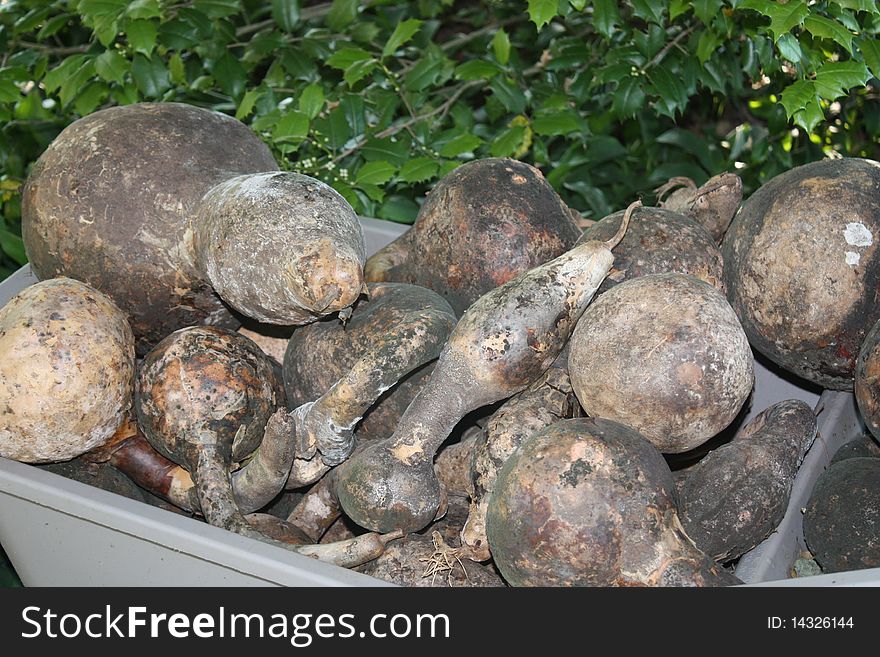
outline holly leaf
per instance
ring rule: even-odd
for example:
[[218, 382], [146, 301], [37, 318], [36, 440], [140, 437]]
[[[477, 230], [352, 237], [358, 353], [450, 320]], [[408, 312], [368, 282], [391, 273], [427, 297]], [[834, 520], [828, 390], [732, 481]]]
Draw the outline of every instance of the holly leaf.
[[423, 182], [434, 177], [439, 169], [439, 164], [435, 159], [427, 157], [420, 157], [408, 161], [400, 170], [398, 177], [403, 181], [409, 183], [414, 183]]
[[531, 20], [539, 30], [544, 25], [550, 22], [558, 13], [558, 9], [559, 5], [558, 0], [528, 0], [528, 6], [527, 11]]
[[858, 47], [866, 64], [875, 78], [880, 79], [880, 40], [869, 37], [865, 37], [858, 43]]
[[424, 22], [417, 19], [409, 19], [398, 23], [385, 45], [382, 52], [382, 58], [390, 56], [399, 48], [410, 40], [418, 32]]
[[500, 28], [495, 34], [491, 42], [491, 46], [495, 57], [499, 64], [506, 66], [509, 60], [511, 47], [509, 37], [504, 29]]
[[278, 26], [285, 32], [292, 32], [299, 22], [300, 14], [299, 0], [272, 0], [272, 16]]
[[815, 89], [819, 96], [827, 100], [833, 100], [847, 94], [851, 88], [864, 86], [871, 76], [864, 63], [852, 61], [844, 62], [829, 62], [821, 66], [817, 72], [815, 82]]
[[784, 4], [770, 0], [746, 0], [737, 6], [737, 8], [750, 9], [758, 12], [770, 18], [771, 22], [768, 28], [774, 37], [774, 42], [782, 36], [803, 23], [810, 13], [805, 0], [790, 0]]
[[357, 185], [380, 185], [386, 183], [393, 177], [397, 170], [395, 166], [388, 162], [383, 160], [379, 160], [365, 163], [358, 171], [355, 181]]
[[324, 94], [323, 89], [319, 83], [312, 83], [305, 88], [299, 98], [299, 110], [311, 119], [317, 117], [324, 105]]
[[596, 0], [593, 4], [593, 23], [598, 32], [607, 39], [611, 38], [620, 22], [621, 18], [619, 12], [617, 0]]
[[848, 53], [852, 54], [852, 48], [853, 34], [843, 25], [837, 21], [813, 14], [807, 17], [804, 21], [804, 27], [808, 31], [815, 37], [832, 39], [846, 49]]
[[107, 50], [95, 59], [95, 69], [97, 74], [106, 81], [111, 82], [123, 83], [125, 75], [129, 68], [129, 61], [115, 50]]

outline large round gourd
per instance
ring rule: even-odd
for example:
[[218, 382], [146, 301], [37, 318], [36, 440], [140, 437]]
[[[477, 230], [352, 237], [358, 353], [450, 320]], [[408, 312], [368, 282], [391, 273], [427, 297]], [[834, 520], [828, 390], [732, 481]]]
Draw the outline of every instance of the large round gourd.
[[663, 453], [680, 453], [699, 446], [729, 425], [747, 400], [754, 384], [754, 361], [747, 339], [732, 309], [723, 294], [709, 284], [688, 275], [671, 273], [643, 276], [617, 285], [595, 300], [578, 322], [570, 342], [569, 370], [575, 394], [588, 415], [617, 421], [640, 432]]
[[78, 281], [66, 277], [41, 282], [25, 289], [0, 309], [0, 456], [29, 463], [41, 463], [69, 460], [104, 444], [123, 422], [131, 405], [135, 363], [134, 338], [124, 315], [105, 295]]
[[768, 181], [743, 204], [722, 244], [728, 295], [753, 346], [780, 366], [824, 388], [852, 390], [855, 362], [863, 339], [880, 315], [875, 292], [880, 282], [880, 258], [876, 247], [880, 233], [880, 163], [868, 159], [847, 158], [825, 160], [797, 167]]
[[190, 244], [194, 236], [187, 229], [203, 195], [220, 182], [242, 174], [278, 170], [277, 165], [267, 147], [243, 123], [219, 113], [177, 103], [145, 103], [101, 110], [72, 123], [51, 143], [35, 165], [23, 192], [23, 239], [32, 268], [41, 280], [62, 274], [84, 281], [108, 295], [128, 315], [140, 355], [177, 328], [199, 324], [237, 324], [190, 258]]

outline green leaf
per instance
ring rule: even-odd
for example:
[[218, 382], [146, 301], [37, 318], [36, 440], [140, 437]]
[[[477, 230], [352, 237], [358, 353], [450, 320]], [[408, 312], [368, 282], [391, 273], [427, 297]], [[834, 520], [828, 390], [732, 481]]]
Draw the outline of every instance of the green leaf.
[[409, 152], [408, 144], [402, 140], [394, 140], [388, 136], [388, 138], [378, 139], [374, 138], [367, 141], [361, 149], [361, 155], [368, 161], [387, 160], [399, 166], [403, 165], [407, 160]]
[[366, 131], [366, 124], [365, 107], [363, 95], [355, 93], [348, 93], [343, 96], [340, 102], [340, 107], [353, 136], [360, 136]]
[[394, 176], [397, 169], [394, 165], [387, 161], [380, 160], [376, 161], [368, 162], [361, 166], [357, 173], [355, 181], [357, 185], [381, 185], [388, 181]]
[[60, 87], [87, 59], [87, 55], [77, 54], [68, 57], [60, 64], [46, 74], [43, 80], [43, 84], [46, 92], [51, 93]]
[[880, 79], [880, 40], [870, 37], [866, 37], [859, 41], [858, 46], [864, 60], [874, 77]]
[[593, 23], [598, 32], [608, 40], [615, 32], [621, 20], [619, 12], [617, 0], [595, 0], [593, 4]]
[[332, 30], [337, 32], [341, 31], [356, 19], [358, 11], [358, 0], [333, 0], [331, 7], [327, 15], [326, 20], [327, 27]]
[[569, 0], [569, 4], [577, 11], [582, 11], [586, 8], [587, 0]]
[[499, 76], [491, 80], [490, 85], [494, 95], [506, 110], [514, 114], [521, 114], [525, 111], [527, 100], [523, 92], [515, 83], [512, 79]]
[[4, 229], [0, 229], [0, 246], [5, 254], [17, 264], [22, 265], [27, 262], [27, 258], [22, 238]]
[[517, 152], [523, 144], [526, 133], [526, 127], [521, 125], [516, 125], [508, 128], [497, 137], [493, 142], [490, 148], [490, 154], [494, 157], [505, 157], [510, 156]]
[[186, 75], [185, 66], [182, 58], [179, 53], [175, 53], [168, 59], [168, 65], [170, 76], [172, 83], [180, 85], [186, 84]]
[[409, 183], [414, 183], [423, 182], [434, 177], [439, 168], [439, 164], [435, 159], [427, 157], [420, 157], [408, 161], [400, 170], [398, 177], [403, 181]]
[[813, 14], [807, 17], [804, 21], [804, 27], [808, 31], [815, 37], [822, 38], [830, 38], [842, 46], [852, 55], [852, 46], [853, 34], [843, 25], [837, 21]]
[[299, 22], [300, 14], [299, 0], [272, 0], [272, 16], [278, 26], [285, 32], [292, 32]]
[[496, 64], [480, 59], [473, 59], [463, 63], [456, 67], [454, 75], [456, 79], [467, 81], [482, 79], [490, 79], [501, 71]]
[[827, 62], [818, 69], [815, 81], [815, 89], [820, 97], [830, 101], [847, 94], [851, 88], [864, 86], [871, 76], [864, 63], [853, 61], [845, 62]]
[[199, 41], [197, 28], [190, 23], [180, 20], [173, 20], [161, 24], [159, 30], [159, 40], [166, 47], [183, 51], [196, 45]]
[[357, 47], [346, 46], [341, 48], [326, 60], [326, 64], [330, 66], [344, 71], [353, 64], [358, 62], [372, 59], [372, 55], [364, 49]]
[[450, 60], [439, 54], [429, 54], [415, 65], [405, 77], [405, 84], [408, 89], [418, 92], [423, 90], [442, 81], [444, 78], [448, 79], [447, 73], [451, 75], [452, 67]]
[[95, 73], [94, 63], [94, 59], [90, 57], [75, 71], [64, 81], [59, 90], [59, 99], [63, 106], [67, 106], [80, 92], [86, 85]]
[[246, 73], [243, 67], [236, 57], [227, 51], [222, 57], [216, 61], [212, 69], [212, 72], [218, 85], [224, 93], [234, 98], [239, 97], [244, 91], [246, 84]]
[[393, 54], [399, 48], [406, 43], [418, 32], [424, 22], [417, 19], [409, 19], [398, 23], [385, 45], [382, 52], [382, 58], [387, 57]]
[[464, 153], [473, 152], [482, 142], [481, 138], [469, 133], [465, 133], [456, 137], [442, 145], [439, 150], [439, 154], [443, 157], [452, 158]]
[[81, 117], [91, 113], [107, 98], [109, 91], [108, 87], [102, 82], [93, 82], [79, 93], [74, 103], [74, 109]]
[[242, 120], [248, 116], [252, 111], [258, 99], [263, 92], [261, 89], [251, 89], [244, 94], [241, 101], [238, 106], [235, 116], [236, 119]]
[[704, 30], [701, 34], [698, 42], [696, 54], [701, 64], [705, 64], [710, 58], [722, 40], [715, 34], [708, 30]]
[[199, 11], [212, 18], [224, 18], [241, 12], [241, 3], [236, 0], [195, 0], [193, 6]]
[[798, 80], [784, 89], [781, 94], [780, 101], [784, 108], [789, 119], [797, 112], [804, 109], [810, 102], [814, 102], [817, 98], [817, 94], [815, 82], [811, 80]]
[[666, 67], [661, 65], [656, 67], [649, 72], [648, 76], [661, 101], [658, 108], [667, 116], [674, 117], [675, 113], [683, 110], [687, 104], [688, 98], [687, 91], [679, 76], [669, 71]]
[[49, 8], [45, 7], [35, 7], [29, 11], [15, 22], [14, 26], [16, 33], [20, 34], [30, 32], [38, 25], [45, 20], [49, 13]]
[[154, 99], [158, 98], [170, 88], [170, 84], [168, 72], [160, 58], [156, 57], [149, 58], [137, 53], [132, 60], [131, 71], [136, 86], [143, 96]]
[[377, 216], [383, 219], [394, 221], [399, 223], [412, 224], [417, 216], [419, 209], [419, 205], [409, 198], [397, 195], [393, 195], [388, 198], [379, 209]]
[[493, 37], [491, 44], [495, 58], [502, 66], [506, 66], [508, 63], [510, 55], [511, 45], [509, 38], [506, 32], [503, 28], [499, 28]]
[[621, 80], [613, 97], [612, 110], [617, 116], [625, 118], [631, 118], [645, 105], [645, 94], [641, 86], [640, 79], [635, 77], [628, 77]]
[[558, 9], [559, 5], [558, 0], [528, 0], [528, 7], [527, 9], [530, 19], [536, 26], [539, 30], [544, 25], [550, 22], [558, 13]]
[[322, 86], [317, 83], [312, 83], [305, 88], [299, 98], [299, 108], [309, 119], [313, 119], [318, 116], [324, 105], [324, 94]]
[[715, 160], [719, 159], [713, 153], [706, 141], [690, 131], [679, 128], [673, 128], [655, 137], [656, 143], [674, 146], [696, 157], [699, 161], [702, 167], [707, 171], [712, 171], [719, 168], [720, 163]]
[[18, 101], [22, 97], [20, 90], [13, 80], [0, 78], [0, 103], [10, 103]]
[[776, 45], [782, 57], [793, 63], [797, 64], [804, 61], [804, 54], [799, 42], [794, 35], [789, 33], [781, 36]]
[[137, 19], [160, 18], [162, 13], [159, 0], [135, 0], [129, 3], [126, 11], [126, 15], [133, 19]]
[[334, 149], [342, 148], [352, 136], [352, 130], [342, 107], [337, 107], [326, 116], [314, 120], [314, 124], [316, 128], [328, 141], [330, 147]]
[[126, 26], [125, 31], [129, 43], [134, 50], [149, 56], [155, 47], [158, 33], [158, 26], [156, 22], [149, 20], [133, 20]]
[[880, 15], [880, 8], [875, 0], [832, 0], [837, 4], [842, 7], [856, 11], [860, 11], [867, 12], [874, 15]]
[[100, 77], [109, 82], [123, 83], [126, 74], [129, 68], [129, 61], [115, 50], [107, 50], [95, 59], [95, 71]]
[[718, 14], [723, 4], [722, 0], [695, 0], [691, 3], [693, 6], [695, 15], [702, 21], [705, 26], [709, 26], [713, 24], [714, 19]]
[[771, 21], [769, 28], [774, 37], [774, 41], [778, 40], [782, 35], [788, 33], [795, 27], [801, 25], [810, 13], [805, 0], [790, 0], [784, 4], [769, 0], [744, 0], [737, 8], [751, 9], [769, 17]]
[[686, 13], [690, 10], [693, 3], [689, 2], [686, 0], [670, 0], [669, 7], [669, 20], [674, 21], [677, 17]]
[[54, 35], [71, 22], [71, 14], [63, 13], [52, 18], [46, 22], [37, 34], [37, 40], [42, 41]]
[[664, 24], [663, 15], [666, 5], [665, 0], [631, 0], [635, 15], [649, 22], [652, 22], [662, 26]]
[[816, 125], [823, 121], [825, 117], [818, 100], [812, 100], [801, 110], [795, 113], [793, 119], [796, 124], [802, 127], [808, 132], [812, 132]]
[[283, 115], [275, 125], [272, 131], [272, 140], [278, 143], [296, 143], [301, 141], [308, 135], [309, 127], [309, 117], [302, 113], [297, 111], [292, 111]]
[[577, 115], [573, 112], [569, 110], [565, 110], [539, 116], [535, 118], [532, 123], [533, 130], [536, 134], [548, 136], [566, 135], [572, 132], [579, 132], [582, 128], [581, 124]]

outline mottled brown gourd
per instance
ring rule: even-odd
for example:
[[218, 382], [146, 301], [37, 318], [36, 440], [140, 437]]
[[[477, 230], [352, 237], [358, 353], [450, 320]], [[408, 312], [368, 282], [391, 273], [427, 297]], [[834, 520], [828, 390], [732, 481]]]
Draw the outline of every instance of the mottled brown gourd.
[[681, 479], [677, 481], [679, 515], [686, 531], [698, 548], [716, 560], [722, 562], [737, 558], [757, 545], [775, 530], [785, 515], [795, 477], [806, 453], [812, 444], [817, 430], [816, 415], [810, 406], [799, 400], [786, 400], [773, 405], [758, 415], [736, 435], [732, 441], [714, 450], [697, 463], [684, 471]]
[[573, 246], [581, 232], [567, 207], [538, 170], [524, 163], [505, 158], [489, 158], [463, 164], [440, 180], [429, 193], [412, 229], [367, 260], [365, 274], [367, 281], [393, 281], [416, 284], [435, 290], [447, 300], [459, 315], [483, 294], [522, 273], [559, 255]]
[[587, 309], [572, 336], [568, 363], [573, 388], [581, 405], [588, 415], [617, 421], [640, 432], [665, 453], [685, 452], [709, 440], [732, 422], [750, 395], [754, 384], [754, 359], [746, 337], [733, 310], [721, 292], [703, 281], [683, 274], [670, 273], [645, 276], [621, 283], [601, 296]]
[[294, 421], [284, 409], [277, 412], [271, 363], [254, 343], [237, 333], [215, 327], [191, 327], [176, 331], [158, 344], [145, 358], [137, 379], [136, 406], [139, 424], [150, 443], [167, 458], [184, 466], [192, 475], [202, 513], [209, 523], [250, 537], [268, 541], [317, 558], [324, 558], [340, 565], [355, 565], [380, 554], [386, 541], [398, 536], [367, 535], [348, 543], [329, 546], [292, 546], [286, 541], [275, 541], [260, 533], [249, 524], [235, 498], [230, 469], [268, 441], [278, 450], [268, 469], [254, 473], [262, 477], [262, 488], [272, 488], [271, 497], [281, 490], [294, 457], [293, 433]]
[[[337, 495], [346, 514], [360, 526], [377, 531], [417, 531], [434, 519], [444, 494], [433, 470], [434, 455], [456, 425], [469, 412], [522, 391], [542, 375], [556, 359], [585, 308], [613, 263], [612, 247], [617, 244], [626, 230], [627, 220], [611, 243], [587, 242], [483, 295], [467, 310], [453, 330], [429, 380], [404, 413], [393, 436], [370, 444], [340, 467]], [[638, 202], [629, 207], [627, 219]]]
[[[703, 226], [683, 214], [662, 208], [641, 207], [633, 215], [631, 223], [624, 238], [615, 250], [615, 262], [612, 270], [597, 292], [598, 296], [620, 283], [645, 275], [674, 272], [691, 275], [704, 281], [724, 292], [722, 256], [712, 237]], [[618, 230], [622, 220], [623, 212], [617, 212], [597, 222], [585, 230], [579, 241], [608, 239]]]
[[324, 464], [332, 467], [351, 455], [357, 425], [387, 391], [392, 390], [379, 406], [391, 405], [382, 416], [383, 424], [373, 423], [368, 429], [386, 438], [393, 431], [402, 409], [415, 393], [412, 385], [396, 386], [399, 382], [415, 370], [436, 359], [456, 322], [454, 312], [440, 296], [428, 289], [406, 284], [381, 283], [368, 285], [369, 298], [359, 300], [345, 324], [333, 318], [294, 330], [285, 355], [283, 371], [289, 406], [308, 409], [298, 432], [308, 448], [297, 453], [298, 459], [311, 459], [317, 449]]
[[860, 413], [868, 429], [873, 436], [880, 437], [880, 320], [870, 330], [861, 346], [855, 368], [854, 389], [855, 396]]
[[863, 457], [843, 460], [830, 466], [818, 479], [804, 513], [803, 521], [804, 535], [807, 545], [824, 572], [839, 572], [880, 567], [880, 468], [880, 458]]
[[107, 296], [79, 281], [62, 277], [38, 283], [23, 290], [0, 309], [0, 456], [29, 463], [43, 463], [69, 460], [104, 444], [124, 421], [132, 402], [132, 390], [135, 366], [134, 338], [125, 316]]
[[766, 183], [744, 202], [722, 243], [727, 294], [753, 346], [778, 365], [824, 388], [851, 390], [856, 359], [867, 332], [880, 318], [880, 306], [874, 297], [880, 272], [880, 252], [877, 247], [880, 234], [880, 163], [864, 158], [826, 159], [791, 169]]
[[50, 145], [36, 163], [23, 189], [22, 230], [26, 250], [35, 273], [42, 279], [63, 274], [84, 281], [110, 296], [129, 317], [141, 356], [171, 331], [189, 325], [208, 324], [237, 326], [225, 303], [262, 321], [289, 324], [302, 323], [344, 307], [360, 293], [365, 252], [360, 226], [352, 209], [335, 191], [313, 179], [280, 171], [267, 147], [243, 123], [219, 113], [177, 103], [142, 103], [100, 110], [69, 125]]
[[502, 468], [488, 504], [487, 529], [492, 556], [504, 579], [512, 586], [717, 586], [739, 583], [694, 546], [681, 528], [676, 510], [672, 475], [662, 455], [642, 435], [616, 422], [594, 418], [562, 420], [539, 432], [518, 448]]
[[490, 495], [495, 486], [499, 472], [512, 453], [530, 437], [550, 425], [562, 419], [573, 417], [580, 409], [573, 392], [568, 373], [560, 358], [536, 384], [508, 400], [492, 415], [475, 446], [471, 470], [470, 503], [469, 513], [461, 534], [462, 545], [468, 557], [477, 561], [485, 561], [491, 557], [490, 548], [486, 534], [486, 517]]

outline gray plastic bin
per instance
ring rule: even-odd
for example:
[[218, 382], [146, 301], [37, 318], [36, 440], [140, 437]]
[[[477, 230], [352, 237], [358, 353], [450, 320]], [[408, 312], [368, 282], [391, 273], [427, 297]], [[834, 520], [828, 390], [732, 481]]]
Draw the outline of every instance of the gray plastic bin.
[[[25, 585], [147, 586], [152, 585], [209, 586], [376, 586], [385, 582], [327, 564], [65, 478], [34, 467], [0, 458], [0, 541]], [[859, 435], [862, 429], [852, 395], [836, 392], [815, 393], [756, 364], [756, 386], [750, 416], [783, 399], [799, 398], [821, 409], [819, 435], [800, 471], [786, 517], [778, 531], [742, 559], [736, 573], [747, 583], [834, 585], [880, 585], [880, 569], [800, 579], [787, 579], [794, 561], [804, 545], [800, 517], [815, 481], [839, 446]], [[405, 226], [363, 218], [368, 250], [371, 254], [404, 232]], [[37, 281], [26, 266], [0, 284], [0, 307], [25, 286]]]

